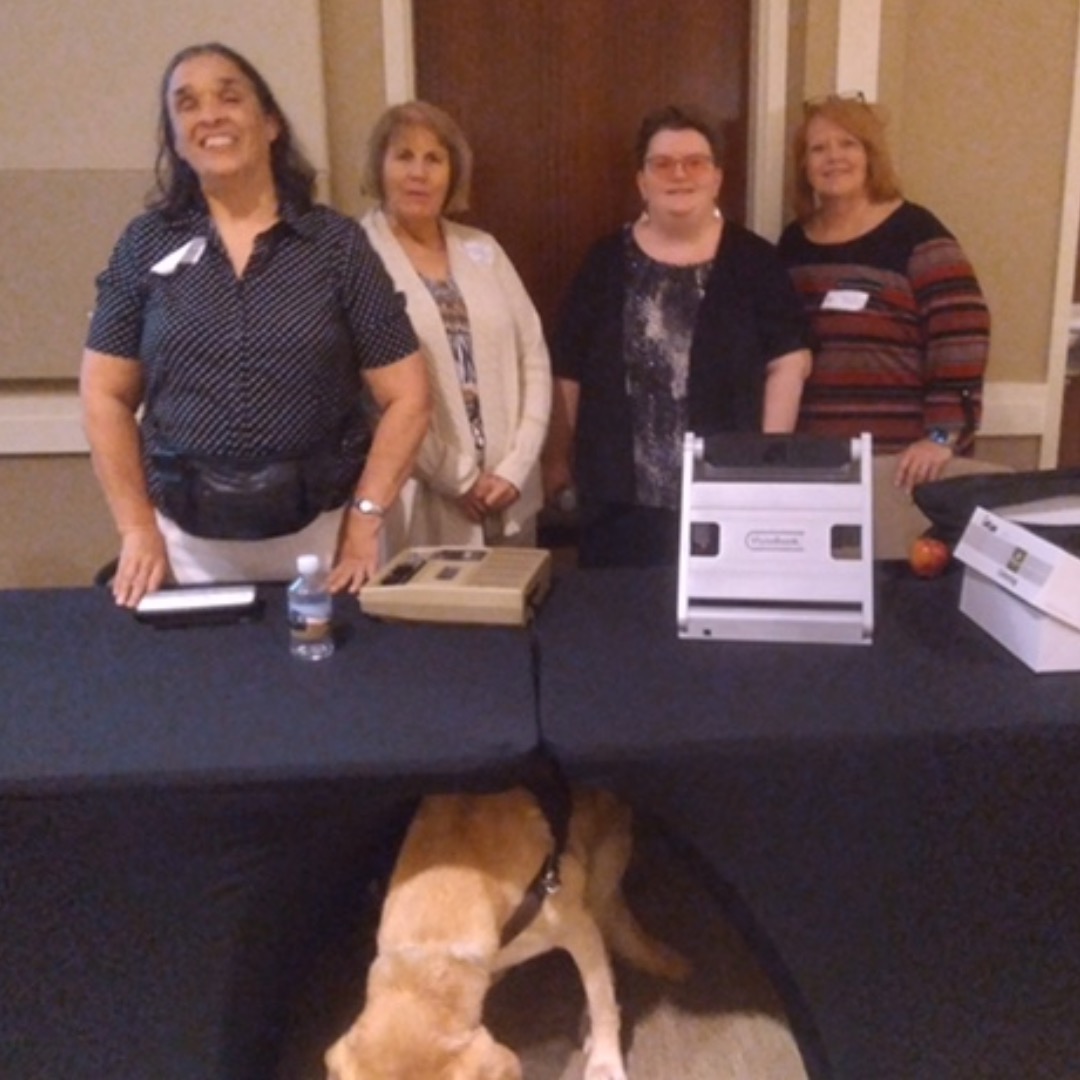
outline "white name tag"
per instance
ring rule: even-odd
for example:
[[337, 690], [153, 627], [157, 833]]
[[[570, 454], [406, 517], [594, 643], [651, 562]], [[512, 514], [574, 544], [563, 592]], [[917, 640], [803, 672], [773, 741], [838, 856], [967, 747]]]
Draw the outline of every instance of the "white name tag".
[[151, 272], [160, 276], [170, 276], [182, 265], [194, 265], [200, 260], [206, 248], [207, 242], [205, 238], [196, 237], [160, 260], [151, 267]]
[[493, 265], [495, 260], [495, 252], [491, 244], [482, 240], [468, 240], [463, 243], [464, 249], [469, 258], [474, 262], [481, 265]]
[[835, 289], [829, 291], [821, 301], [821, 310], [860, 311], [864, 309], [868, 303], [870, 294], [864, 291], [849, 289]]

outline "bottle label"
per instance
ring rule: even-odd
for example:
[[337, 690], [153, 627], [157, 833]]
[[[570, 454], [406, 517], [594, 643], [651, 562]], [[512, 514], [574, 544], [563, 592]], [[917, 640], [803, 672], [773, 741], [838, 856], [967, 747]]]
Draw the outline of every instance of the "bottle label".
[[331, 634], [331, 623], [329, 618], [308, 616], [298, 612], [294, 612], [289, 614], [289, 624], [291, 636], [294, 641], [309, 643], [317, 643], [328, 639]]

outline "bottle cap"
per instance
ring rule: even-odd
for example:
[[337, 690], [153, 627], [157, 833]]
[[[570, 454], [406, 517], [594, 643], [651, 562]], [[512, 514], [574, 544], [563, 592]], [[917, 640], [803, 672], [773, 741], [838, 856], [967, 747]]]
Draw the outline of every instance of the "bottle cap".
[[319, 572], [321, 568], [321, 561], [319, 556], [315, 554], [305, 554], [298, 556], [296, 563], [298, 572], [302, 575], [311, 575]]

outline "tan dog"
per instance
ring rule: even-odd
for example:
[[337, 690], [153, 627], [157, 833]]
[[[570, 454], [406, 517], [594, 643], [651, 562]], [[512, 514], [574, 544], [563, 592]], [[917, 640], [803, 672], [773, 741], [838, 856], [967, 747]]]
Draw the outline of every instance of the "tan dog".
[[411, 825], [390, 882], [377, 938], [377, 955], [369, 971], [365, 1007], [357, 1021], [325, 1054], [330, 1080], [521, 1080], [523, 1070], [515, 1053], [497, 1043], [481, 1022], [484, 999], [496, 973], [556, 947], [571, 954], [584, 984], [591, 1030], [587, 1051], [586, 1080], [625, 1080], [618, 1012], [608, 948], [643, 970], [675, 980], [685, 977], [689, 966], [680, 955], [646, 935], [625, 903], [620, 886], [632, 849], [630, 809], [605, 792], [575, 792], [567, 849], [560, 862], [561, 888], [545, 900], [533, 922], [503, 949], [500, 932], [518, 906], [553, 845], [551, 830], [533, 795], [519, 788], [501, 794], [436, 796], [425, 799]]

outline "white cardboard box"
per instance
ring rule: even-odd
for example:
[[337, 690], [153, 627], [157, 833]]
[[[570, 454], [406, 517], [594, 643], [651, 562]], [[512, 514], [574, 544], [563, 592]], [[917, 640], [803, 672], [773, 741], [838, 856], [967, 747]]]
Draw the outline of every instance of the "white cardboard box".
[[[1080, 559], [1027, 529], [1022, 524], [981, 508], [975, 510], [953, 555], [965, 565], [959, 609], [1036, 672], [1080, 671]], [[1021, 515], [1022, 507], [1011, 511]]]

